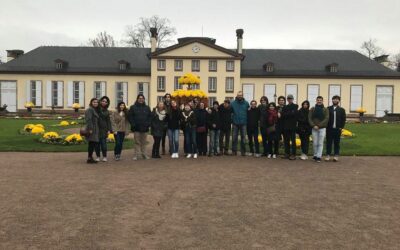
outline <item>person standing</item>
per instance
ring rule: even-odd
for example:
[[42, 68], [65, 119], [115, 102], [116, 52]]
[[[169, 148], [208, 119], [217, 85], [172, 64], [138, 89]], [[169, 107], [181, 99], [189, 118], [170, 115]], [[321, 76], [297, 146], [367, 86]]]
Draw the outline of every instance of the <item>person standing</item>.
[[244, 156], [246, 152], [245, 147], [245, 137], [247, 130], [246, 126], [247, 124], [247, 111], [249, 108], [249, 104], [243, 97], [243, 92], [239, 91], [235, 99], [232, 103], [231, 106], [233, 114], [232, 118], [233, 122], [232, 154], [236, 156], [237, 155], [238, 137], [240, 132], [240, 138], [241, 140], [240, 145], [241, 155]]
[[226, 99], [223, 104], [220, 105], [219, 110], [221, 121], [221, 127], [219, 141], [220, 153], [224, 155], [229, 155], [229, 146], [231, 133], [232, 129], [231, 130], [232, 124], [232, 111], [229, 99]]
[[124, 102], [119, 102], [117, 106], [116, 111], [112, 112], [110, 117], [111, 119], [112, 130], [114, 134], [115, 141], [114, 154], [114, 158], [117, 162], [121, 159], [121, 155], [123, 147], [123, 143], [125, 138], [129, 133], [129, 127], [130, 127], [128, 119], [128, 111]]
[[308, 117], [310, 108], [310, 104], [308, 100], [305, 100], [301, 105], [301, 107], [298, 113], [298, 120], [297, 118], [298, 123], [297, 132], [299, 136], [301, 143], [301, 149], [302, 153], [300, 159], [302, 160], [306, 160], [308, 159], [309, 145], [311, 130], [312, 129], [309, 123]]
[[134, 154], [133, 160], [138, 160], [140, 156], [144, 159], [151, 159], [146, 154], [147, 135], [149, 131], [149, 128], [151, 124], [152, 113], [149, 107], [145, 102], [145, 98], [143, 94], [138, 94], [135, 104], [130, 107], [128, 115], [128, 118], [131, 125], [131, 131], [134, 132], [134, 141], [135, 139], [134, 148]]
[[86, 133], [85, 138], [88, 142], [88, 156], [87, 163], [89, 164], [93, 164], [99, 162], [93, 159], [93, 154], [95, 150], [97, 158], [101, 157], [100, 156], [99, 135], [99, 115], [98, 111], [99, 107], [99, 103], [97, 98], [92, 98], [90, 101], [89, 107], [85, 112], [85, 117], [86, 129], [87, 135]]
[[196, 107], [194, 111], [196, 118], [196, 134], [197, 146], [198, 152], [200, 156], [206, 156], [207, 154], [207, 133], [207, 109], [206, 111], [204, 102], [199, 102], [197, 109]]
[[[107, 162], [107, 138], [110, 133], [111, 133], [112, 129], [110, 117], [110, 113], [108, 109], [110, 102], [109, 98], [107, 96], [103, 96], [100, 100], [99, 117], [99, 143], [103, 158], [102, 159], [103, 162]], [[100, 161], [99, 157], [98, 159], [97, 157], [96, 161]]]
[[279, 139], [277, 135], [277, 131], [278, 115], [279, 114], [275, 103], [273, 102], [272, 102], [268, 104], [268, 108], [267, 113], [268, 111], [266, 126], [267, 126], [266, 130], [268, 141], [267, 147], [268, 149], [268, 156], [266, 157], [276, 159], [278, 154], [279, 154]]
[[209, 141], [209, 151], [208, 156], [211, 157], [214, 153], [215, 157], [220, 155], [219, 148], [219, 140], [221, 124], [221, 121], [219, 109], [219, 105], [218, 101], [214, 101], [213, 103], [213, 107], [209, 112], [208, 117], [207, 115], [207, 120], [209, 131], [210, 140]]
[[283, 121], [284, 137], [285, 158], [292, 160], [296, 160], [296, 137], [297, 119], [298, 105], [294, 103], [294, 99], [293, 95], [289, 94], [287, 97], [287, 105], [282, 108], [281, 116]]
[[312, 158], [317, 162], [321, 162], [321, 160], [323, 149], [323, 145], [326, 133], [326, 129], [329, 119], [329, 113], [328, 109], [324, 107], [323, 102], [323, 97], [319, 95], [316, 99], [316, 105], [310, 109], [309, 115], [308, 117], [310, 126], [312, 127], [313, 150], [314, 157]]
[[160, 146], [163, 135], [164, 135], [168, 125], [167, 113], [165, 109], [165, 105], [164, 102], [159, 102], [156, 108], [155, 107], [152, 114], [151, 127], [151, 132], [154, 141], [152, 151], [152, 158], [161, 158], [160, 153]]
[[171, 100], [171, 107], [167, 117], [168, 123], [168, 133], [167, 131], [169, 142], [169, 147], [171, 151], [171, 158], [179, 158], [179, 130], [180, 126], [181, 112], [175, 100]]
[[260, 131], [262, 139], [262, 144], [264, 152], [263, 151], [263, 156], [267, 156], [268, 152], [267, 145], [267, 132], [266, 134], [267, 127], [266, 122], [267, 124], [268, 106], [268, 99], [266, 96], [262, 96], [260, 99], [260, 103], [258, 107], [260, 111]]
[[[171, 108], [171, 95], [170, 93], [166, 93], [164, 96], [164, 103], [165, 109], [167, 113], [168, 114]], [[165, 145], [166, 141], [167, 131], [165, 131], [165, 133], [162, 137], [161, 143], [162, 151], [162, 155], [165, 155], [166, 150], [165, 149]], [[169, 152], [170, 156], [172, 154], [171, 149], [172, 148], [169, 148]]]
[[[283, 107], [286, 105], [286, 98], [283, 96], [279, 96], [278, 99], [278, 104], [277, 108], [278, 114], [278, 121], [276, 125], [276, 137], [279, 141], [280, 142], [282, 140], [284, 131], [283, 122], [282, 115], [281, 117]], [[277, 156], [279, 153], [278, 151]], [[279, 150], [279, 147], [278, 148]]]
[[184, 138], [187, 152], [187, 154], [186, 158], [190, 158], [193, 156], [194, 159], [196, 159], [198, 155], [197, 154], [196, 130], [197, 122], [196, 120], [196, 116], [194, 112], [191, 108], [189, 104], [185, 104], [184, 109], [182, 112], [181, 119], [181, 125], [183, 129], [185, 136]]
[[329, 113], [329, 119], [327, 127], [326, 136], [326, 156], [325, 160], [330, 162], [330, 156], [332, 152], [332, 143], [334, 147], [334, 154], [333, 161], [337, 162], [339, 160], [340, 142], [341, 134], [342, 130], [345, 126], [346, 120], [346, 113], [345, 109], [340, 106], [340, 96], [336, 95], [332, 97], [332, 105], [328, 107]]
[[260, 157], [259, 144], [258, 138], [259, 132], [260, 110], [257, 106], [257, 102], [253, 99], [250, 103], [250, 107], [248, 111], [247, 112], [247, 132], [250, 152], [247, 154], [250, 156]]

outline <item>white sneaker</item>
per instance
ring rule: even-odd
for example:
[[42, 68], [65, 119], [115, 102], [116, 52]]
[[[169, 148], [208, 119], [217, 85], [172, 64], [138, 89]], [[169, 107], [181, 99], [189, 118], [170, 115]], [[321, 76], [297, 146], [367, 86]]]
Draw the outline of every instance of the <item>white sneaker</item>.
[[255, 157], [258, 158], [262, 155], [259, 154], [255, 154]]
[[334, 162], [338, 162], [339, 161], [339, 157], [338, 156], [334, 156], [333, 160]]
[[96, 162], [100, 162], [100, 158], [98, 156], [95, 160]]
[[178, 159], [179, 158], [179, 154], [177, 153], [175, 153], [175, 158]]
[[270, 154], [268, 154], [267, 158], [270, 159], [271, 159], [272, 155]]
[[247, 151], [246, 156], [253, 156], [253, 153], [248, 152]]
[[300, 159], [302, 160], [306, 160], [306, 155], [305, 154], [301, 154]]
[[275, 159], [277, 158], [276, 154], [273, 154], [272, 158]]
[[328, 154], [325, 158], [325, 161], [330, 161], [330, 156]]
[[[186, 158], [188, 158], [188, 159], [192, 157], [192, 154], [188, 154]], [[197, 155], [196, 156], [197, 158]]]
[[107, 162], [107, 157], [103, 157], [102, 160], [103, 162]]
[[173, 159], [175, 158], [175, 154], [174, 152], [171, 156], [172, 160]]
[[135, 161], [139, 160], [138, 159], [137, 155], [136, 157], [135, 155], [132, 159]]
[[197, 159], [197, 154], [194, 154], [193, 158], [196, 159]]

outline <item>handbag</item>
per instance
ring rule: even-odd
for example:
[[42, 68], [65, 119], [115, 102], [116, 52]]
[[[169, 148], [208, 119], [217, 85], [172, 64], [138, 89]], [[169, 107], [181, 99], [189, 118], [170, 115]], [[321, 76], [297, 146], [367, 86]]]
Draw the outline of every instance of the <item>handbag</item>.
[[201, 133], [207, 132], [206, 131], [206, 127], [204, 126], [200, 126], [202, 127], [197, 127], [196, 130], [196, 132]]
[[268, 127], [266, 132], [268, 133], [266, 134], [270, 134], [276, 131], [276, 130], [275, 126], [270, 126], [271, 127]]

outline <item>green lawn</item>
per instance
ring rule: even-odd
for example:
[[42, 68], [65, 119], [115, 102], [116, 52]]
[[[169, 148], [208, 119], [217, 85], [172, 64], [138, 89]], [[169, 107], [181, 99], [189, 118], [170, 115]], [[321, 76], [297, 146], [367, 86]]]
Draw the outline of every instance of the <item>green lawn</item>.
[[[353, 132], [356, 136], [349, 138], [343, 138], [341, 145], [341, 155], [400, 155], [400, 124], [347, 124], [346, 128]], [[74, 145], [68, 146], [43, 144], [36, 141], [41, 136], [29, 135], [21, 135], [17, 132], [26, 124], [31, 123], [35, 124], [40, 123], [46, 127], [46, 131], [54, 131], [64, 135], [63, 129], [72, 127], [74, 126], [63, 127], [51, 126], [58, 124], [61, 120], [40, 120], [34, 119], [30, 120], [16, 119], [0, 119], [0, 151], [26, 151], [49, 152], [60, 152], [64, 151], [71, 152], [83, 152], [87, 150], [87, 145]], [[134, 142], [131, 139], [124, 144], [124, 148], [132, 148]], [[110, 143], [108, 148], [112, 150], [115, 144]]]
[[[50, 120], [34, 119], [30, 120], [20, 119], [0, 119], [0, 151], [18, 151], [41, 152], [85, 152], [87, 149], [87, 144], [77, 145], [54, 145], [39, 143], [38, 140], [42, 135], [20, 135], [18, 130], [23, 129], [24, 125], [31, 123], [36, 124], [44, 124], [46, 132], [54, 131], [60, 134], [69, 134], [62, 130], [81, 126], [78, 125], [64, 127], [54, 126], [58, 124], [61, 120]], [[124, 144], [124, 148], [132, 148], [133, 144], [133, 140], [129, 140]], [[108, 150], [112, 150], [114, 147], [114, 143], [108, 143]]]

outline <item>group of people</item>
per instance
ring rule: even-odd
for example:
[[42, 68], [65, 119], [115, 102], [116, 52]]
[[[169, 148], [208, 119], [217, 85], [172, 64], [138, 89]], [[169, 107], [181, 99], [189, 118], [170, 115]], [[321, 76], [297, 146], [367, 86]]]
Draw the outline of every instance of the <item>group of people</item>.
[[[165, 145], [167, 136], [169, 143], [169, 154], [171, 158], [179, 158], [179, 136], [182, 129], [184, 138], [184, 153], [186, 158], [197, 158], [201, 156], [239, 155], [246, 156], [265, 157], [275, 159], [279, 156], [280, 143], [283, 137], [284, 152], [282, 158], [295, 160], [297, 152], [296, 141], [296, 133], [301, 141], [301, 152], [300, 159], [307, 160], [311, 135], [313, 143], [313, 159], [317, 162], [321, 162], [324, 144], [326, 136], [326, 161], [330, 161], [332, 156], [334, 161], [339, 161], [341, 130], [345, 127], [346, 117], [346, 112], [340, 105], [340, 96], [333, 96], [331, 106], [325, 108], [322, 96], [317, 96], [315, 107], [310, 107], [310, 101], [303, 101], [300, 108], [294, 102], [293, 95], [283, 96], [278, 97], [277, 103], [269, 102], [266, 96], [261, 97], [259, 105], [255, 99], [249, 103], [243, 98], [243, 94], [240, 90], [233, 101], [226, 100], [221, 104], [214, 100], [212, 107], [206, 107], [205, 103], [195, 98], [183, 104], [179, 104], [171, 98], [171, 94], [166, 94], [153, 110], [146, 104], [144, 95], [139, 94], [135, 103], [128, 108], [124, 102], [120, 102], [114, 111], [109, 111], [110, 99], [106, 96], [99, 99], [93, 98], [85, 114], [88, 148], [88, 156], [87, 163], [96, 163], [100, 161], [107, 162], [107, 137], [112, 132], [115, 138], [114, 159], [120, 161], [125, 137], [131, 132], [134, 133], [134, 155], [133, 160], [144, 159], [150, 159], [146, 152], [147, 137], [150, 132], [154, 140], [151, 158], [159, 158], [167, 153]], [[262, 139], [263, 155], [260, 149], [259, 134]], [[246, 135], [249, 149], [246, 153]], [[232, 148], [229, 147], [232, 136]], [[240, 150], [238, 147], [240, 134]]]

